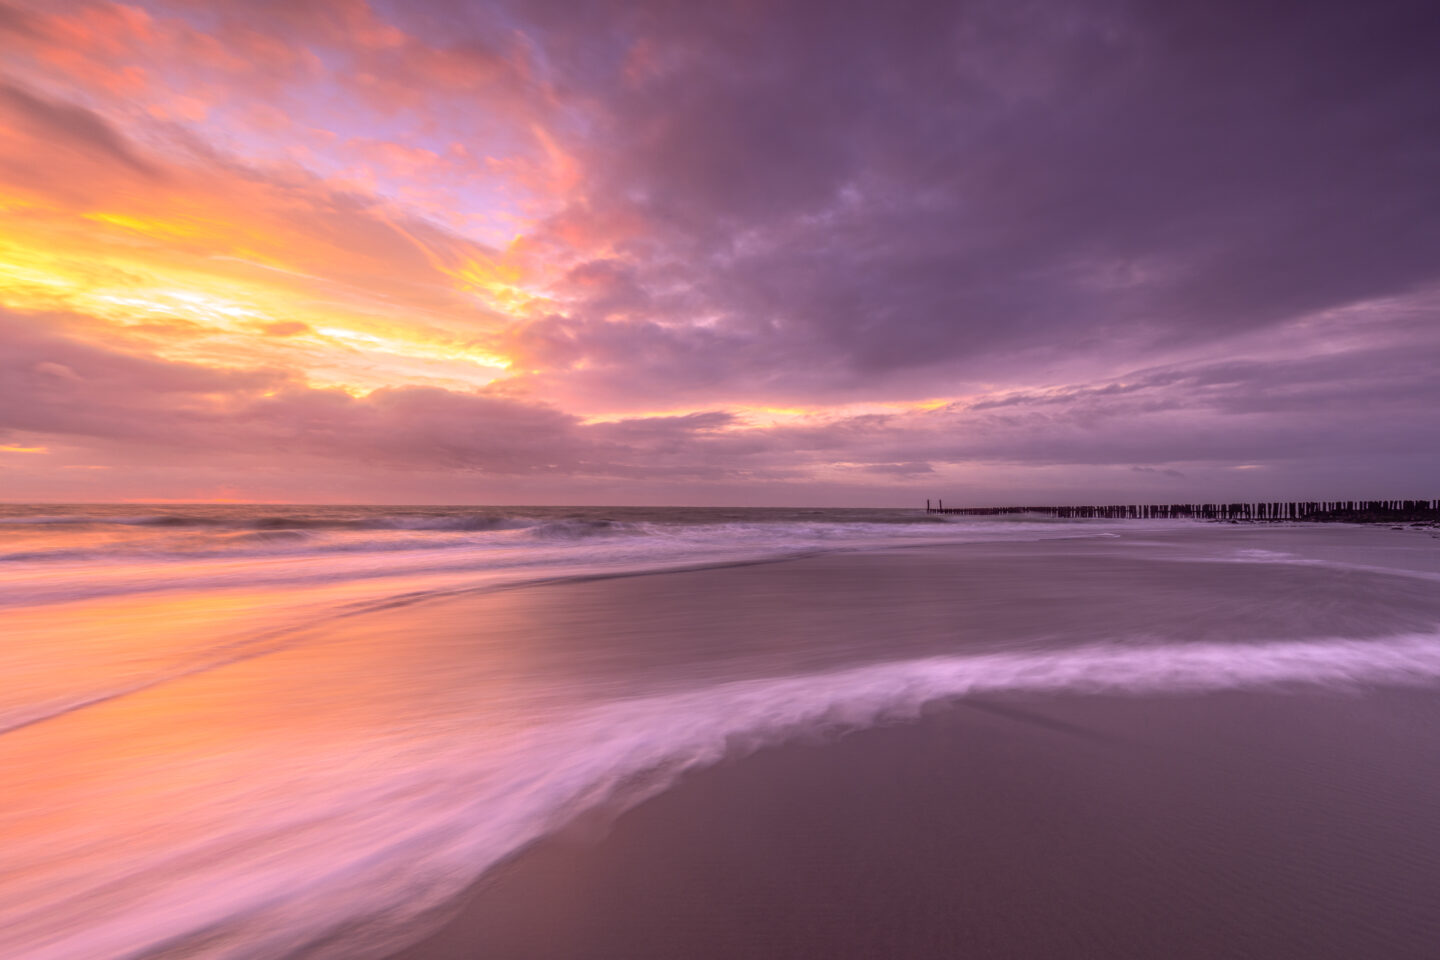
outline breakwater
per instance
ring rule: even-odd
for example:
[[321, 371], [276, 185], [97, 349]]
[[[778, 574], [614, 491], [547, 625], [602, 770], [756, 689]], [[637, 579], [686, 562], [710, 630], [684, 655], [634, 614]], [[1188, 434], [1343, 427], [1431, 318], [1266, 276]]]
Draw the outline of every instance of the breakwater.
[[1205, 503], [974, 507], [945, 507], [941, 501], [926, 500], [926, 513], [980, 516], [1015, 514], [1035, 514], [1066, 519], [1102, 518], [1107, 519], [1180, 519], [1339, 522], [1440, 522], [1440, 500], [1298, 501]]

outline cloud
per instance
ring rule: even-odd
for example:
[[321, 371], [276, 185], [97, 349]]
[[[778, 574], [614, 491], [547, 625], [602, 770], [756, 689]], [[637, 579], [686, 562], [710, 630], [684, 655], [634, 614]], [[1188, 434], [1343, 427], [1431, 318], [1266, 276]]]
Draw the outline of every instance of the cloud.
[[6, 152], [3, 169], [8, 178], [16, 177], [28, 180], [36, 177], [41, 164], [52, 163], [56, 157], [80, 156], [86, 163], [96, 159], [106, 163], [117, 164], [146, 179], [153, 180], [163, 177], [160, 170], [140, 157], [109, 123], [92, 111], [76, 105], [48, 100], [16, 85], [0, 82], [0, 118], [35, 145], [29, 155]]
[[928, 463], [921, 461], [912, 461], [899, 463], [880, 463], [864, 465], [861, 469], [868, 473], [890, 476], [903, 477], [913, 477], [935, 473], [933, 467]]
[[297, 321], [278, 321], [261, 324], [260, 329], [266, 336], [289, 337], [304, 333], [312, 333], [313, 329], [308, 324]]
[[[1423, 252], [1440, 246], [1440, 191], [1424, 160], [1440, 148], [1421, 6], [1399, 3], [1374, 5], [1356, 17], [1346, 4], [1213, 8], [1201, 20], [1182, 9], [1110, 4], [911, 4], [835, 17], [803, 2], [680, 18], [650, 6], [603, 7], [618, 26], [584, 39], [584, 17], [569, 26], [556, 5], [535, 4], [532, 20], [542, 41], [590, 53], [571, 58], [572, 84], [596, 91], [595, 139], [576, 145], [588, 171], [587, 204], [643, 221], [649, 242], [630, 241], [627, 271], [629, 337], [649, 347], [614, 377], [683, 392], [697, 352], [706, 356], [695, 383], [772, 391], [882, 393], [919, 380], [927, 386], [1084, 356], [1097, 365], [1282, 324], [1302, 314], [1435, 282], [1435, 267]], [[612, 293], [605, 286], [579, 303], [567, 326], [568, 356], [605, 357], [615, 336]], [[621, 55], [642, 42], [654, 69], [638, 88]], [[674, 287], [677, 271], [686, 282], [684, 299], [655, 303], [642, 294]]]
[[[1440, 398], [1431, 372], [1440, 361], [1440, 339], [1349, 354], [1342, 379], [1332, 357], [1315, 356], [1265, 363], [1231, 360], [1130, 373], [1119, 390], [1106, 383], [1065, 386], [1048, 395], [876, 414], [826, 415], [764, 423], [724, 410], [588, 421], [553, 406], [493, 389], [466, 391], [414, 386], [377, 389], [363, 396], [305, 385], [278, 369], [221, 369], [124, 353], [54, 332], [59, 329], [86, 330], [82, 318], [8, 315], [0, 323], [0, 435], [62, 437], [71, 445], [124, 443], [160, 462], [215, 462], [240, 454], [481, 477], [620, 478], [677, 483], [835, 483], [840, 473], [911, 484], [918, 480], [943, 484], [956, 468], [1111, 468], [1200, 485], [1240, 464], [1268, 464], [1284, 477], [1341, 449], [1391, 471], [1395, 481], [1424, 481], [1426, 467], [1412, 455], [1440, 445], [1433, 411]], [[1356, 395], [1367, 396], [1361, 407], [1345, 403]]]
[[1428, 5], [1418, 2], [1147, 5], [1118, 0], [946, 3], [917, 0], [844, 12], [814, 0], [709, 4], [431, 1], [385, 6], [354, 0], [94, 3], [0, 6], [7, 61], [0, 111], [8, 136], [0, 151], [0, 295], [12, 310], [0, 324], [0, 428], [94, 447], [129, 443], [180, 461], [238, 455], [476, 476], [570, 479], [578, 496], [594, 478], [674, 484], [915, 486], [967, 476], [1070, 475], [1113, 486], [1277, 482], [1309, 475], [1433, 478], [1440, 236], [1440, 105]]

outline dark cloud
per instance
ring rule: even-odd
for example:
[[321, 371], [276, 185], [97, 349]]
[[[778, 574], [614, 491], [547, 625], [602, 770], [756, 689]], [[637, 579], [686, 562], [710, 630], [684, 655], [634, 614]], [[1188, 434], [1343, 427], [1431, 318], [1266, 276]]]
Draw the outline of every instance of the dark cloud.
[[[571, 4], [525, 4], [514, 12], [601, 118], [575, 146], [588, 159], [590, 205], [643, 218], [649, 232], [629, 246], [624, 299], [637, 358], [622, 374], [664, 392], [722, 381], [796, 392], [888, 390], [924, 371], [930, 384], [1003, 367], [1027, 370], [1064, 356], [1125, 357], [1282, 324], [1308, 312], [1415, 289], [1440, 279], [1434, 251], [1440, 248], [1440, 68], [1433, 54], [1440, 32], [1430, 4], [1388, 1], [1375, 4], [908, 3], [854, 7], [812, 3], [706, 5], [705, 13], [658, 4], [596, 5], [578, 18]], [[569, 355], [604, 358], [615, 340], [613, 287], [604, 284], [566, 328]], [[689, 287], [686, 302], [648, 303], [644, 293], [669, 288], [678, 261]]]

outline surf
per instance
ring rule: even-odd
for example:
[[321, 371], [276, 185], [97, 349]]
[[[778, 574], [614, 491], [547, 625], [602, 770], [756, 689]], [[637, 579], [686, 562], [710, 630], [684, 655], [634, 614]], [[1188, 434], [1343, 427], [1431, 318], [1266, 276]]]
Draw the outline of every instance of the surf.
[[[1239, 690], [1359, 690], [1379, 686], [1431, 686], [1440, 680], [1440, 634], [1422, 634], [1363, 641], [1334, 638], [1263, 643], [1193, 644], [1099, 644], [1043, 651], [925, 658], [800, 675], [739, 681], [593, 705], [521, 730], [502, 744], [479, 750], [462, 736], [427, 750], [425, 763], [408, 762], [398, 753], [341, 789], [297, 791], [301, 771], [285, 772], [270, 788], [276, 802], [248, 813], [231, 831], [101, 870], [63, 891], [37, 892], [21, 915], [11, 903], [5, 951], [19, 960], [86, 960], [97, 956], [138, 958], [171, 951], [220, 960], [381, 956], [416, 935], [416, 925], [469, 884], [529, 844], [596, 810], [616, 812], [663, 791], [688, 772], [803, 736], [830, 735], [913, 719], [932, 703], [1006, 694], [1172, 696]], [[108, 886], [122, 882], [143, 893], [120, 915], [92, 910]], [[261, 850], [277, 836], [287, 836], [283, 866], [242, 852]], [[201, 884], [213, 894], [198, 900], [192, 894]]]

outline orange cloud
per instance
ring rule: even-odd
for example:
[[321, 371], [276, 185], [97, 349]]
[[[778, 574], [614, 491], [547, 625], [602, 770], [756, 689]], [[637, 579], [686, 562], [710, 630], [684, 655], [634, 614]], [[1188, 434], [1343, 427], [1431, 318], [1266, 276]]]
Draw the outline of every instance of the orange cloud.
[[[487, 330], [507, 322], [495, 312], [513, 301], [494, 295], [483, 309], [472, 297], [478, 279], [449, 264], [485, 263], [495, 256], [483, 246], [389, 208], [385, 200], [351, 195], [304, 171], [233, 166], [202, 156], [175, 154], [162, 159], [143, 153], [99, 115], [12, 88], [0, 101], [11, 136], [2, 149], [18, 214], [0, 225], [0, 299], [12, 306], [34, 309], [65, 307], [109, 326], [108, 337], [165, 356], [229, 366], [264, 363], [303, 371], [317, 380], [368, 389], [397, 382], [480, 385], [503, 370], [504, 359], [476, 346]], [[268, 324], [298, 324], [292, 337], [256, 336]], [[301, 330], [332, 330], [328, 339], [301, 334]]]
[[[576, 264], [606, 254], [644, 224], [589, 209], [583, 160], [560, 134], [559, 100], [531, 46], [517, 34], [482, 44], [421, 38], [384, 19], [364, 0], [329, 0], [276, 6], [262, 24], [248, 4], [219, 0], [194, 19], [184, 3], [152, 11], [101, 0], [57, 7], [37, 2], [19, 7], [2, 39], [13, 79], [0, 85], [0, 305], [47, 314], [76, 335], [138, 355], [221, 370], [274, 370], [296, 382], [357, 397], [398, 385], [473, 390], [525, 376], [514, 362], [515, 330], [567, 307], [567, 276]], [[528, 351], [527, 370], [542, 360]]]

